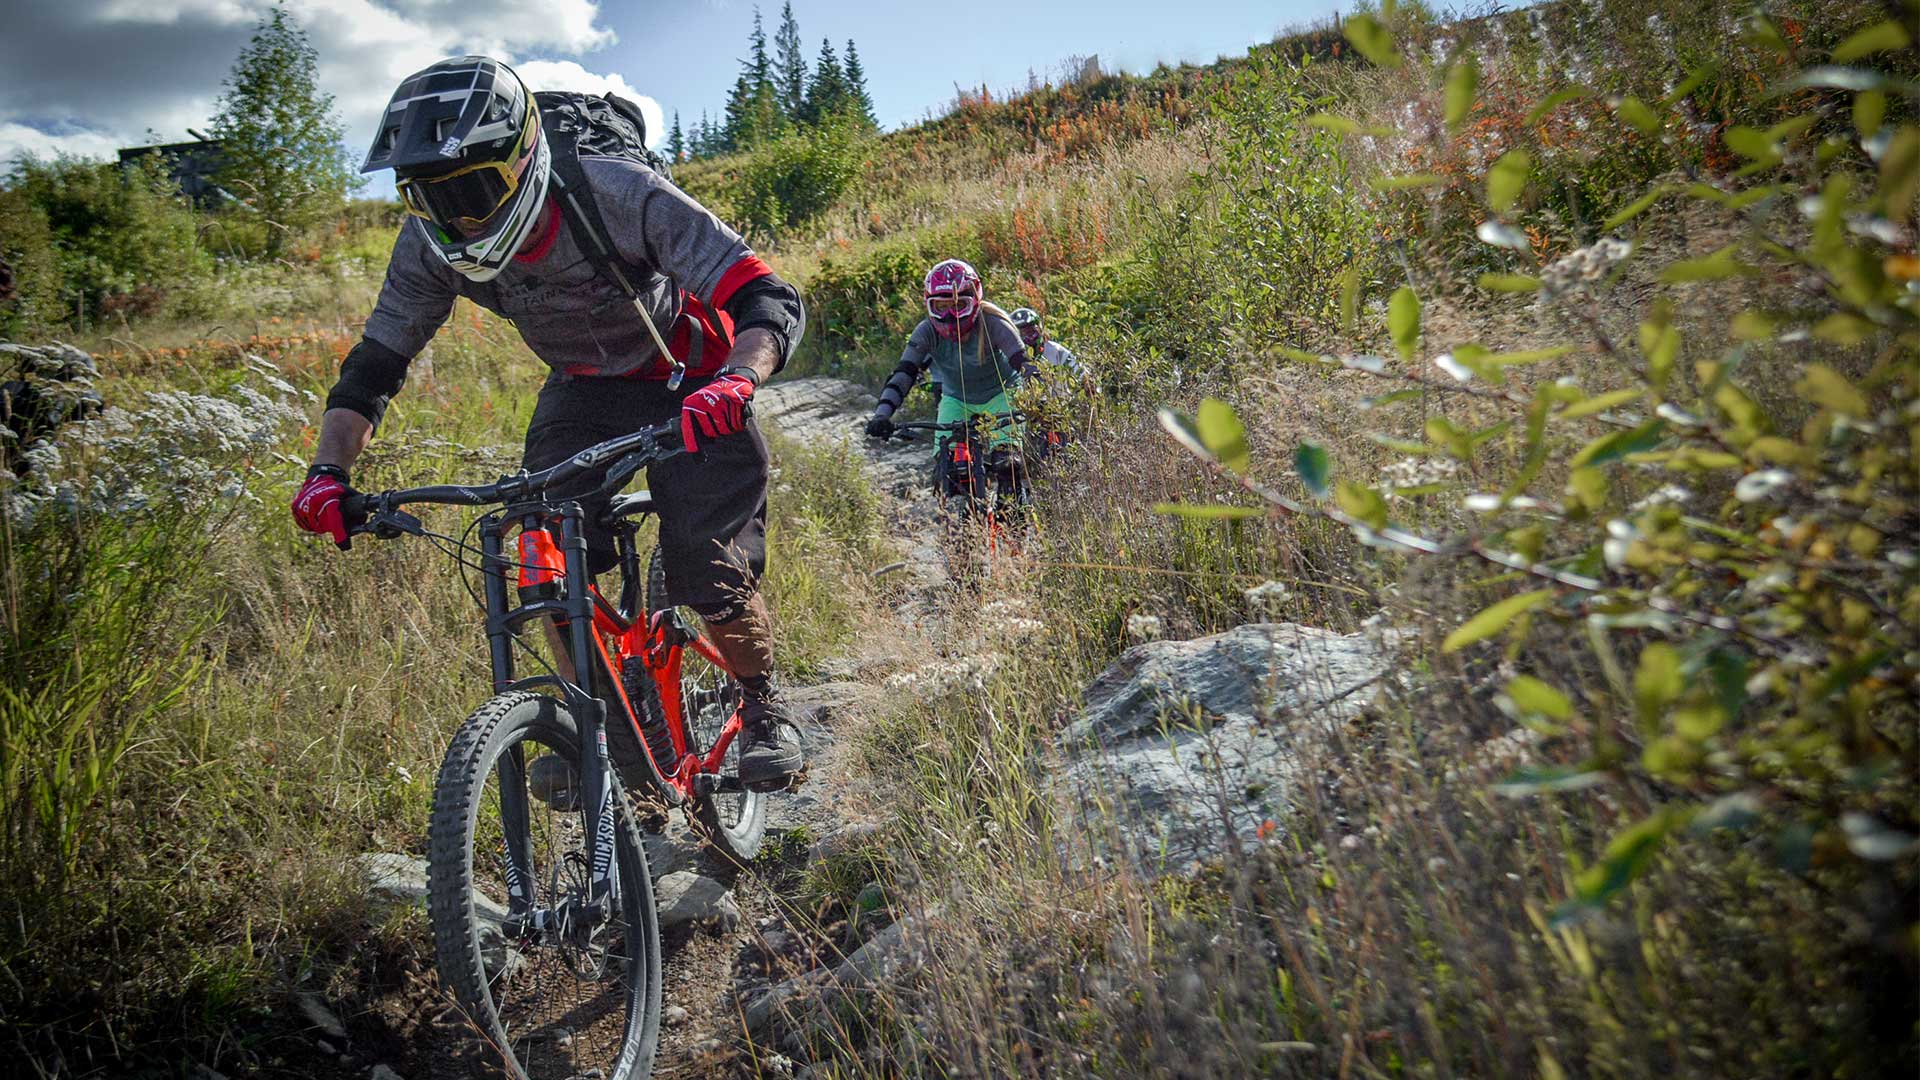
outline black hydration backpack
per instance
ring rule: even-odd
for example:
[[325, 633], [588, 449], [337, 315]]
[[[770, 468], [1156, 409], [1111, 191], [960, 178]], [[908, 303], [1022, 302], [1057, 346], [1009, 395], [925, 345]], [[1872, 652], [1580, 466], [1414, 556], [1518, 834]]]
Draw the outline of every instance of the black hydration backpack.
[[644, 309], [636, 283], [641, 269], [625, 261], [613, 244], [580, 162], [580, 155], [619, 157], [636, 162], [671, 181], [670, 163], [645, 145], [646, 119], [637, 105], [612, 93], [597, 96], [569, 91], [541, 91], [534, 93], [544, 135], [550, 140], [552, 188], [567, 224], [573, 230], [585, 255], [601, 275], [613, 281], [635, 304], [663, 356], [673, 365], [674, 375], [668, 386], [677, 389], [683, 368], [669, 353], [664, 339]]

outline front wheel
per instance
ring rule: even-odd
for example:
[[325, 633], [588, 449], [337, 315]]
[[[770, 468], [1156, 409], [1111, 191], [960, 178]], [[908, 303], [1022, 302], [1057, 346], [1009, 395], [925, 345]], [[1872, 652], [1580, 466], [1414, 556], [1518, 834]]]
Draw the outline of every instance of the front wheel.
[[[590, 887], [592, 850], [578, 796], [570, 790], [543, 800], [528, 780], [535, 772], [576, 776], [581, 756], [579, 729], [563, 701], [520, 691], [498, 696], [480, 707], [457, 729], [438, 776], [429, 831], [428, 875], [429, 909], [441, 977], [489, 1050], [486, 1055], [519, 1080], [564, 1080], [591, 1075], [610, 1080], [638, 1080], [650, 1075], [659, 1032], [662, 972], [656, 909], [639, 829], [617, 785], [611, 798], [615, 893], [606, 917], [579, 919], [579, 905]], [[517, 892], [539, 919], [514, 918], [512, 896]], [[510, 848], [524, 852], [524, 862], [508, 857]]]
[[[725, 725], [740, 707], [741, 691], [736, 680], [691, 649], [682, 649], [679, 687], [667, 691], [679, 693], [688, 753], [703, 758], [716, 743]], [[744, 791], [712, 792], [693, 798], [691, 810], [703, 833], [724, 856], [742, 867], [757, 855], [766, 829], [766, 799], [762, 793]], [[661, 552], [656, 548], [649, 561], [645, 608], [650, 614], [670, 609]], [[718, 771], [738, 777], [741, 739], [736, 734]], [[641, 710], [661, 710], [660, 694], [647, 694], [633, 703]], [[664, 729], [665, 713], [644, 717], [648, 724]], [[687, 611], [687, 617], [697, 621], [697, 616]]]

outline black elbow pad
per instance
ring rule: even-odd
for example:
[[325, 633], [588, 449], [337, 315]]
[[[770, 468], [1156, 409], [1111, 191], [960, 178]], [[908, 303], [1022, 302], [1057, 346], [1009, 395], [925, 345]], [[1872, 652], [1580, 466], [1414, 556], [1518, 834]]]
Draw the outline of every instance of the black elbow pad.
[[340, 376], [326, 398], [327, 409], [344, 408], [360, 414], [377, 427], [392, 396], [402, 388], [411, 359], [364, 336], [342, 360]]
[[765, 274], [744, 284], [728, 298], [724, 308], [733, 320], [736, 336], [747, 329], [760, 328], [772, 334], [778, 342], [782, 367], [799, 348], [805, 327], [805, 311], [797, 290], [775, 274]]

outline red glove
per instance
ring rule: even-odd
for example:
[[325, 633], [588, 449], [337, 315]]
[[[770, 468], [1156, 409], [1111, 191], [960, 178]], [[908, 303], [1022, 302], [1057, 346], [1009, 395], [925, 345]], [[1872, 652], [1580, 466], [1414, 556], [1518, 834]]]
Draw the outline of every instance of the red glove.
[[346, 549], [350, 545], [340, 502], [349, 491], [347, 472], [335, 465], [315, 465], [309, 471], [308, 477], [292, 503], [292, 514], [299, 527], [308, 532], [330, 535], [339, 547]]
[[698, 452], [697, 433], [700, 438], [712, 439], [738, 432], [744, 428], [747, 414], [747, 405], [757, 386], [757, 379], [744, 368], [724, 369], [719, 377], [684, 398], [681, 420], [683, 440], [688, 453]]

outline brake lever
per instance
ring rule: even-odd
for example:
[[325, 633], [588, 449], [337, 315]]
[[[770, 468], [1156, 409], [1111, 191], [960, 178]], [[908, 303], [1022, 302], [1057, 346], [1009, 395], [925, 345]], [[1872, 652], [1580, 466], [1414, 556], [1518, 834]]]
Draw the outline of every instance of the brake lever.
[[647, 465], [652, 455], [649, 450], [643, 449], [630, 452], [622, 457], [608, 468], [598, 489], [598, 496], [604, 498], [611, 497], [627, 484], [640, 469]]
[[378, 511], [374, 514], [364, 530], [381, 539], [394, 539], [402, 535], [425, 536], [424, 524], [415, 515], [396, 509]]

